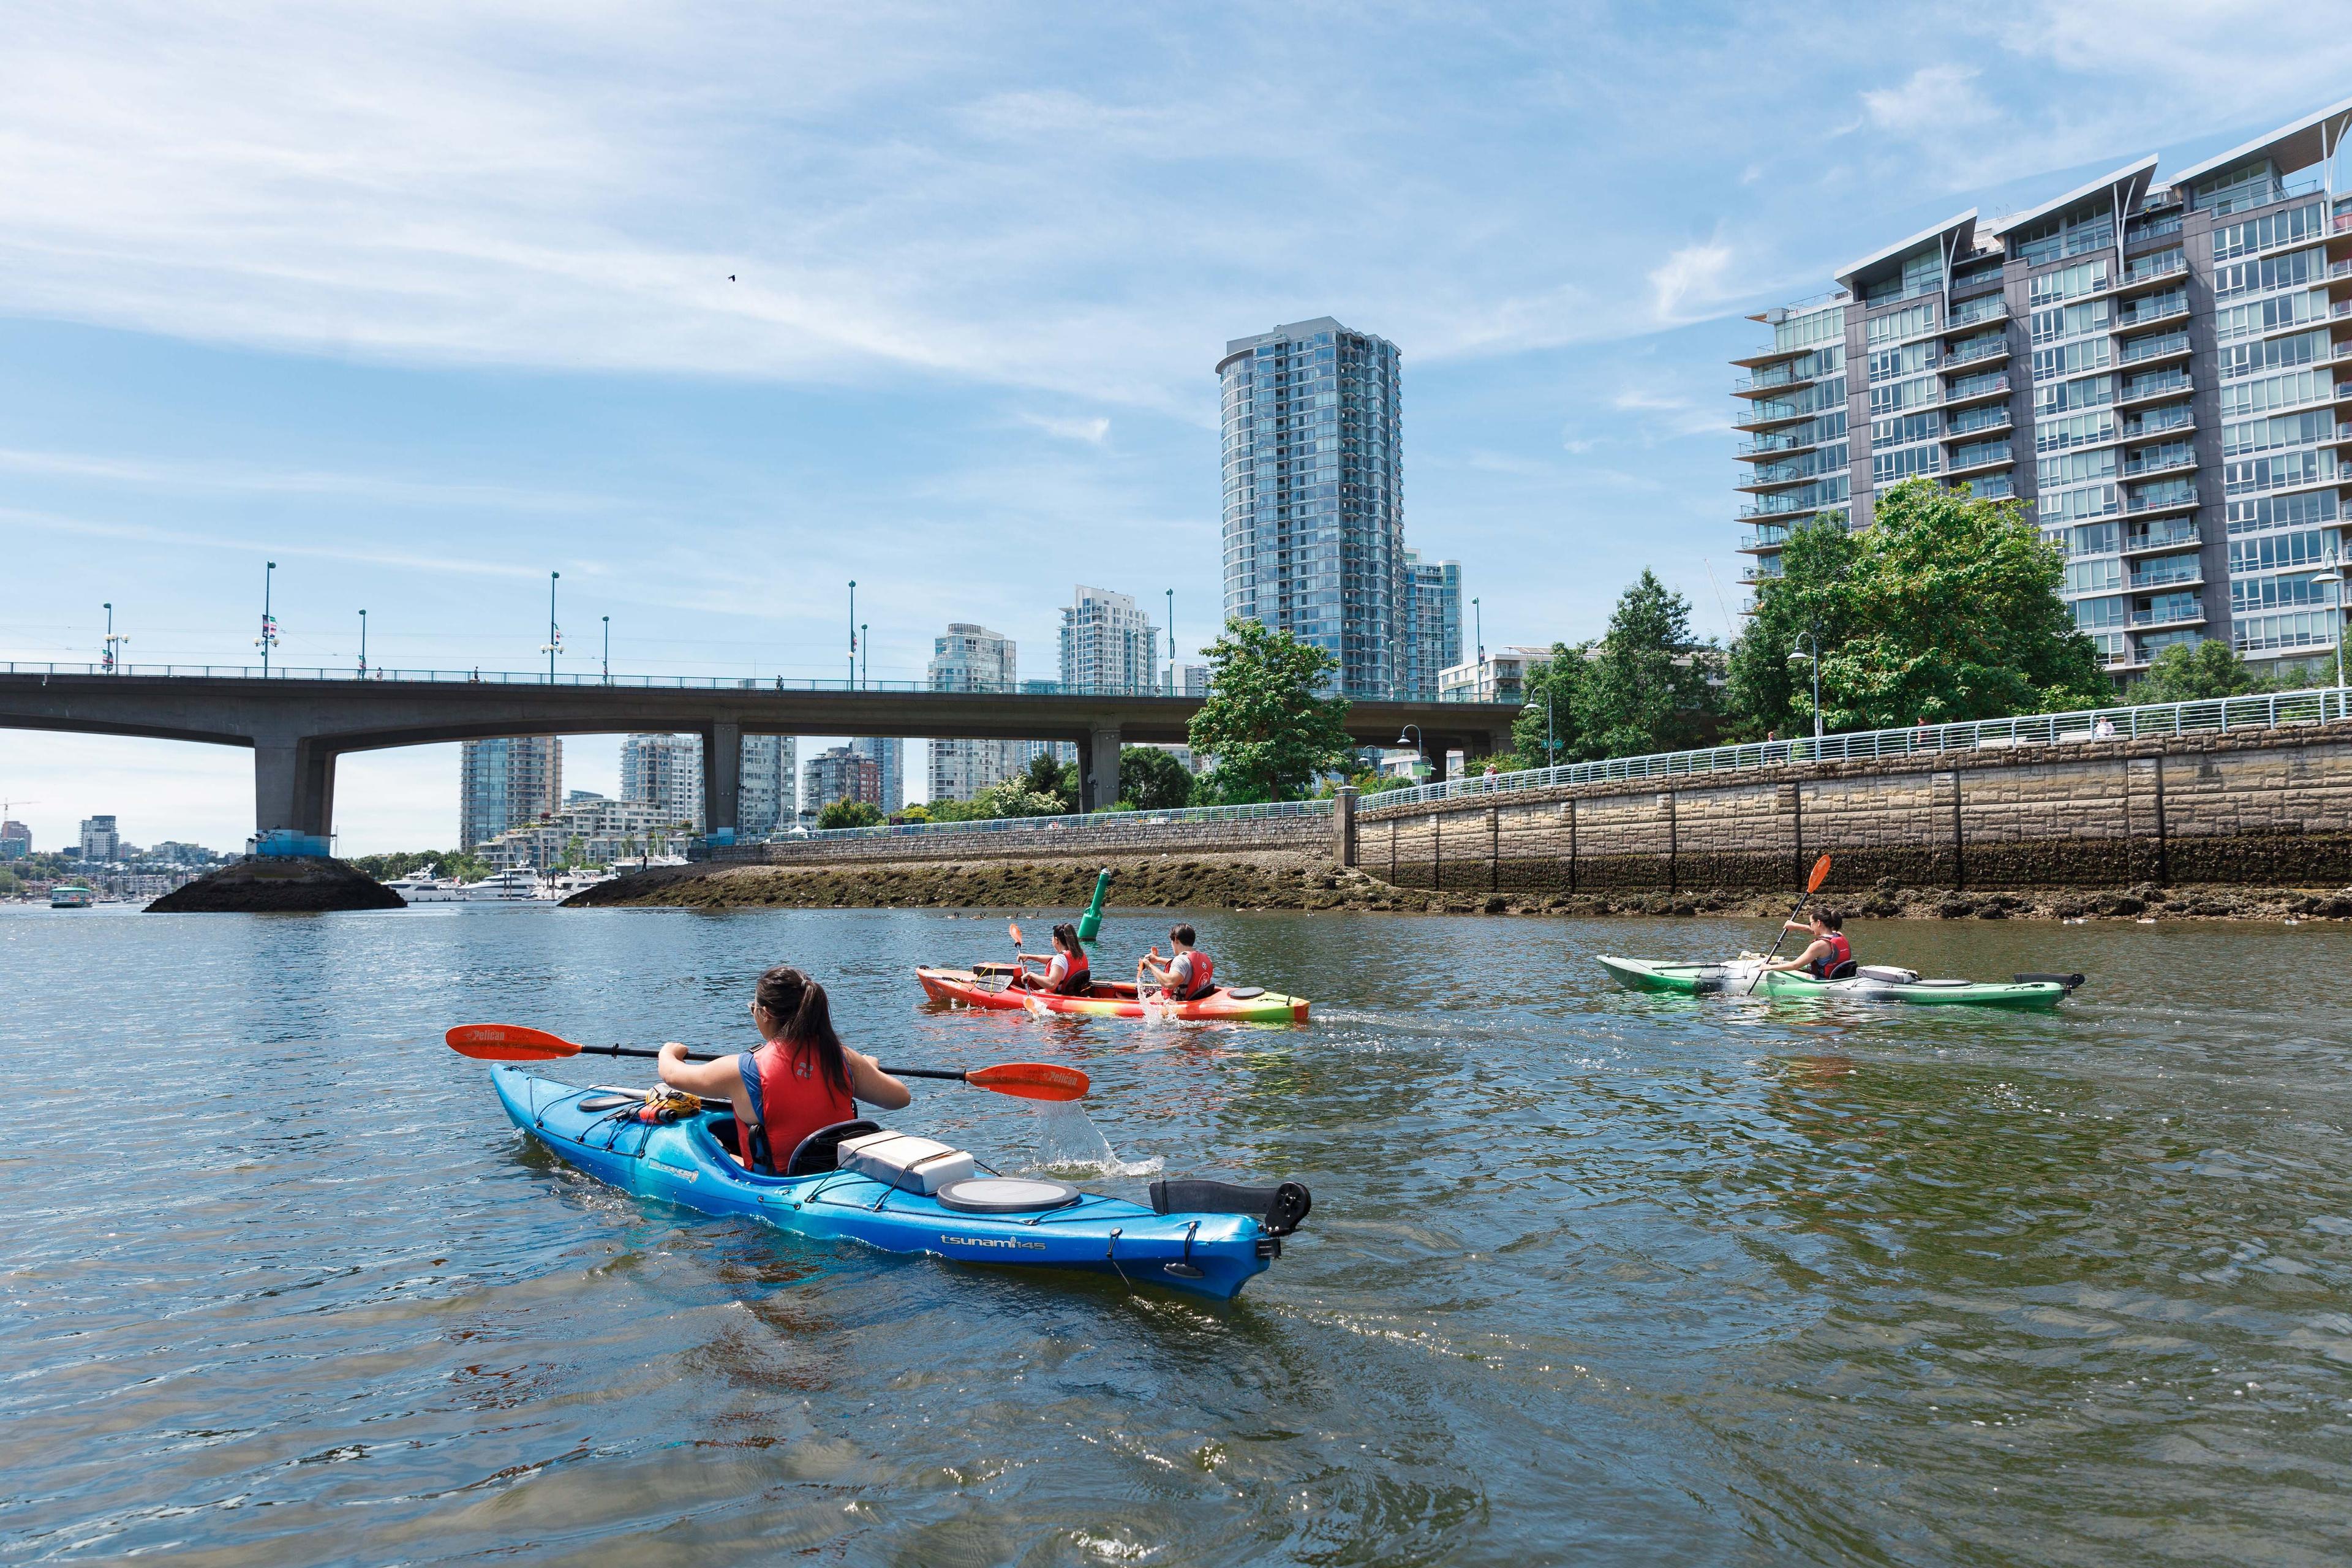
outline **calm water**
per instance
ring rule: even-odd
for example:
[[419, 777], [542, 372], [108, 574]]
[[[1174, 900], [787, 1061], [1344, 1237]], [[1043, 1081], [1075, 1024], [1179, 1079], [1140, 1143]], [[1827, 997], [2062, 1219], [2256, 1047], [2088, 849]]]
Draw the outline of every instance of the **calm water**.
[[[1622, 994], [1586, 958], [1595, 951], [1701, 956], [1759, 942], [1762, 923], [1200, 916], [1222, 972], [1316, 998], [1312, 1027], [1265, 1032], [928, 1013], [908, 966], [1003, 952], [1003, 922], [913, 911], [656, 912], [451, 909], [336, 918], [0, 914], [1, 1047], [16, 1115], [4, 1143], [0, 1561], [167, 1557], [174, 1563], [751, 1562], [793, 1553], [856, 1563], [2315, 1563], [2352, 1554], [2352, 935], [2335, 928], [1898, 924], [1857, 930], [1863, 956], [1974, 974], [2079, 967], [2095, 982], [2056, 1016], [1753, 1006]], [[438, 1044], [452, 1021], [523, 1020], [593, 1041], [739, 1040], [750, 977], [786, 957], [824, 977], [852, 1038], [904, 1064], [1067, 1059], [1094, 1075], [1093, 1116], [1121, 1156], [1190, 1173], [1307, 1180], [1317, 1208], [1276, 1268], [1228, 1306], [877, 1255], [644, 1205], [573, 1175], [509, 1131], [478, 1067]], [[1020, 1102], [950, 1087], [897, 1118], [1017, 1168], [1035, 1159], [1040, 1129]], [[1139, 916], [1106, 924], [1109, 971], [1166, 927]], [[610, 1063], [554, 1068], [581, 1083], [636, 1076]]]

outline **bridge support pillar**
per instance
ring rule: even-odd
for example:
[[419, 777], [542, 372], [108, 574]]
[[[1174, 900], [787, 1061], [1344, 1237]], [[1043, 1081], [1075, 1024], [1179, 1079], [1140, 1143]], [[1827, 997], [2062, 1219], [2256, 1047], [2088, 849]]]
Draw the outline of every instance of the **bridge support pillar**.
[[1092, 812], [1118, 802], [1120, 791], [1119, 763], [1122, 732], [1117, 724], [1097, 723], [1091, 727], [1088, 736], [1079, 742], [1080, 810]]
[[742, 734], [740, 723], [713, 722], [703, 733], [702, 761], [705, 832], [712, 834], [739, 827]]
[[1424, 782], [1433, 784], [1446, 782], [1450, 742], [1443, 738], [1424, 743], [1423, 756], [1430, 770]]
[[336, 756], [313, 741], [297, 736], [265, 735], [255, 737], [256, 828], [261, 834], [279, 829], [323, 837], [331, 834]]

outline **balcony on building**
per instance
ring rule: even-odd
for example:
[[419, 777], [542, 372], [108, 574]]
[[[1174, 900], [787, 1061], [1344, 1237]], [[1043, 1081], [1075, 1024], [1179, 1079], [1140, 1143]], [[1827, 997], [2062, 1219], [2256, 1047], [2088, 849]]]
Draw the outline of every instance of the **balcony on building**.
[[1820, 503], [1792, 506], [1774, 506], [1768, 500], [1741, 508], [1737, 515], [1739, 521], [1753, 521], [1769, 517], [1794, 521], [1813, 515], [1823, 510]]
[[1979, 403], [1995, 398], [2006, 399], [2012, 390], [2007, 374], [1994, 373], [1964, 376], [1954, 379], [1945, 391], [1941, 403], [1948, 408]]
[[1960, 446], [1950, 450], [1947, 476], [1955, 480], [1969, 476], [2014, 467], [2012, 443], [2005, 440]]
[[2137, 418], [2122, 421], [2118, 427], [2121, 440], [2131, 441], [2163, 434], [2193, 432], [2195, 424], [2192, 404], [2183, 403], [2168, 406], [2147, 408]]
[[2186, 367], [2156, 371], [2121, 379], [2115, 405], [2120, 409], [2155, 402], [2161, 399], [2185, 396], [2193, 390], [2193, 377]]
[[2205, 625], [2207, 618], [2200, 604], [2132, 611], [2127, 624], [2136, 631], [2169, 627], [2185, 627]]
[[2202, 585], [2201, 555], [2189, 554], [2144, 563], [2136, 563], [2127, 583], [2128, 591], [2137, 593], [2148, 593], [2161, 590]]
[[1781, 437], [1766, 436], [1738, 445], [1734, 454], [1740, 459], [1754, 462], [1765, 462], [1813, 450], [1824, 443], [1818, 434], [1799, 436], [1792, 433]]
[[2201, 533], [2194, 520], [2175, 519], [2168, 522], [2126, 526], [2118, 551], [2122, 555], [2128, 556], [2179, 550], [2201, 545]]
[[1732, 389], [1732, 395], [1752, 399], [1774, 395], [1803, 388], [1838, 372], [1815, 369], [1800, 372], [1793, 364], [1785, 363], [1763, 370], [1735, 381]]
[[1745, 493], [1766, 494], [1795, 486], [1818, 481], [1825, 476], [1820, 469], [1801, 472], [1790, 471], [1778, 467], [1759, 467], [1746, 479], [1735, 484], [1735, 489]]
[[[1977, 297], [1954, 305], [1941, 331], [1942, 335], [1953, 335], [1967, 330], [1995, 322], [2004, 323], [2010, 319], [2005, 295], [1996, 292]], [[1996, 287], [2001, 279], [1998, 268], [1990, 276]], [[1956, 279], [1953, 286], [1956, 294], [1963, 286]]]
[[1789, 530], [1781, 526], [1765, 525], [1740, 535], [1738, 549], [1739, 552], [1760, 554], [1778, 552], [1788, 541]]
[[2198, 459], [2193, 450], [2182, 452], [2168, 452], [2125, 461], [2119, 471], [2124, 478], [2135, 479], [2186, 471], [2197, 468]]
[[2189, 359], [2192, 352], [2189, 335], [2184, 331], [2125, 340], [2120, 343], [2116, 359], [2116, 365], [2149, 365]]
[[1979, 405], [1947, 419], [1941, 438], [1947, 443], [1973, 438], [1990, 433], [2008, 430], [2013, 427], [2013, 418], [2008, 403], [2004, 401], [1997, 404]]
[[1760, 434], [1816, 416], [1826, 411], [1819, 409], [1799, 409], [1791, 405], [1760, 399], [1731, 422], [1735, 429], [1752, 434]]
[[1768, 557], [1761, 557], [1741, 568], [1738, 581], [1751, 586], [1759, 586], [1767, 582], [1778, 580], [1783, 575], [1783, 569], [1778, 554]]
[[1952, 348], [1945, 358], [1943, 367], [1948, 373], [1956, 367], [1969, 365], [1996, 363], [2005, 362], [2011, 357], [2011, 344], [2005, 333], [1967, 341]]
[[2183, 484], [2175, 482], [2149, 487], [2148, 490], [2129, 494], [2124, 510], [2130, 516], [2155, 516], [2181, 511], [2193, 511], [2200, 504], [2195, 484]]
[[2185, 320], [2190, 311], [2185, 290], [2168, 291], [2138, 299], [2118, 307], [2112, 330], [2121, 332], [2175, 320]]
[[1956, 492], [1973, 500], [2012, 500], [2017, 494], [2011, 477], [2006, 473], [1954, 482], [1949, 488]]

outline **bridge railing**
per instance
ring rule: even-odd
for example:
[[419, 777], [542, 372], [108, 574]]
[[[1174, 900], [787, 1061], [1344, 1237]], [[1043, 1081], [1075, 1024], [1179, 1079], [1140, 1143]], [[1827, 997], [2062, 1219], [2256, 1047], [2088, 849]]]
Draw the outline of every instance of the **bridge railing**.
[[363, 673], [354, 668], [224, 665], [161, 664], [106, 666], [100, 663], [0, 661], [0, 673], [55, 676], [116, 676], [133, 678], [394, 682], [587, 688], [600, 687], [726, 691], [866, 692], [1003, 695], [1159, 697], [1180, 695], [1160, 685], [1145, 687], [1129, 683], [1070, 683], [1045, 680], [933, 682], [830, 678], [625, 675], [619, 673], [421, 669], [372, 667]]
[[1797, 739], [1591, 761], [1401, 788], [1366, 796], [1364, 806], [1390, 806], [1601, 782], [1685, 776], [1842, 760], [1856, 760], [2065, 743], [2084, 741], [2273, 729], [2344, 720], [2352, 688], [2326, 688], [2184, 702], [2114, 707], [1947, 724], [1864, 731]]

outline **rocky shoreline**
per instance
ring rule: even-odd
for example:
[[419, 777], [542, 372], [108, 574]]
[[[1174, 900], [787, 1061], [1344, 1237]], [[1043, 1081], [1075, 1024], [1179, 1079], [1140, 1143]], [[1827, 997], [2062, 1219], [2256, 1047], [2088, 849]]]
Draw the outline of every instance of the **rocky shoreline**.
[[[663, 907], [690, 909], [918, 907], [1016, 910], [1084, 905], [1104, 864], [1113, 870], [1112, 906], [1459, 914], [1600, 916], [1765, 916], [1786, 910], [1789, 894], [1711, 889], [1581, 893], [1573, 895], [1441, 893], [1398, 888], [1321, 858], [1295, 851], [1240, 855], [1093, 859], [897, 862], [817, 868], [729, 864], [658, 868], [597, 885], [566, 900], [566, 907]], [[2096, 919], [2352, 920], [2352, 890], [2200, 886], [1977, 891], [1906, 888], [1887, 878], [1867, 888], [1829, 888], [1823, 896], [1854, 919], [2088, 920]]]
[[326, 858], [248, 857], [217, 868], [147, 904], [145, 912], [324, 912], [405, 908], [405, 902], [398, 894], [345, 861]]

